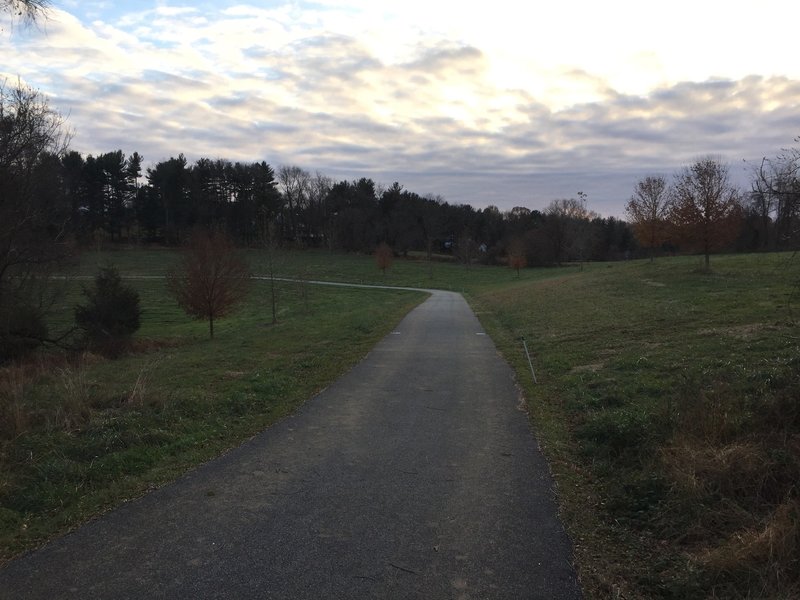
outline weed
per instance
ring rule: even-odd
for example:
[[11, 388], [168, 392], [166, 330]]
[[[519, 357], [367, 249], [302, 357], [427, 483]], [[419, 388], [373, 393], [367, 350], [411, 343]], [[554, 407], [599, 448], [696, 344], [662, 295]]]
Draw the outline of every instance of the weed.
[[150, 379], [153, 370], [161, 360], [160, 356], [143, 363], [139, 371], [132, 389], [127, 398], [127, 404], [132, 405], [144, 405], [148, 397], [147, 392]]
[[50, 429], [62, 429], [70, 431], [78, 428], [86, 422], [90, 415], [90, 387], [86, 377], [86, 369], [83, 364], [83, 357], [81, 357], [74, 367], [65, 366], [57, 371], [62, 385], [62, 392], [60, 405], [51, 416]]

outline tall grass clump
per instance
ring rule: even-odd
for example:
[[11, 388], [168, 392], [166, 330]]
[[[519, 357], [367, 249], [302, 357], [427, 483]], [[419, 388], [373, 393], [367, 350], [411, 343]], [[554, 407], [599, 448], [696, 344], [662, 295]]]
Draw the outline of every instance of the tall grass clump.
[[25, 369], [19, 366], [14, 365], [0, 369], [0, 440], [10, 440], [20, 435], [28, 428], [29, 416], [24, 402], [26, 381]]
[[85, 366], [82, 364], [83, 356], [73, 366], [68, 365], [58, 369], [58, 376], [61, 385], [55, 389], [60, 396], [61, 402], [55, 404], [54, 409], [50, 415], [50, 429], [72, 431], [80, 428], [89, 418], [91, 414], [90, 384], [87, 378]]

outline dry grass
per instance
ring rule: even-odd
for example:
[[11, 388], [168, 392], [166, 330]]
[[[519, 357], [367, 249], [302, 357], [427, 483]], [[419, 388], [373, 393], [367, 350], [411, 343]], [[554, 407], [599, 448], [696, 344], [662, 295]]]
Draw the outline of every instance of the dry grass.
[[[761, 597], [776, 597], [795, 598], [800, 597], [800, 582], [797, 577], [800, 570], [800, 502], [796, 497], [775, 507], [762, 523], [734, 533], [717, 546], [703, 550], [694, 558], [713, 575], [715, 580], [734, 580], [743, 582], [742, 589], [759, 590]], [[720, 591], [727, 595], [735, 592], [725, 585]]]
[[680, 434], [677, 439], [662, 451], [663, 461], [670, 478], [687, 498], [704, 499], [713, 494], [721, 494], [729, 496], [739, 496], [750, 493], [751, 489], [763, 487], [762, 478], [766, 475], [770, 459], [758, 444], [738, 442], [720, 446]]
[[[74, 431], [84, 424], [91, 415], [91, 385], [86, 376], [87, 368], [106, 360], [100, 356], [86, 352], [76, 357], [58, 354], [36, 356], [30, 360], [0, 367], [0, 439], [12, 440], [43, 423], [46, 429], [52, 431]], [[27, 391], [35, 387], [41, 379], [54, 374], [57, 380], [56, 395], [53, 401], [29, 400]]]
[[49, 429], [56, 430], [74, 431], [78, 429], [91, 417], [91, 404], [90, 387], [82, 357], [73, 367], [68, 366], [57, 370], [63, 392], [61, 401], [50, 416], [49, 423]]
[[148, 395], [148, 391], [150, 378], [153, 371], [161, 361], [160, 356], [144, 363], [139, 372], [132, 389], [127, 398], [127, 404], [132, 405], [143, 405], [151, 399]]
[[582, 275], [487, 291], [477, 298], [493, 337], [525, 383], [530, 379], [515, 340], [524, 335], [535, 354], [539, 384], [526, 386], [532, 417], [558, 480], [565, 523], [574, 538], [579, 571], [587, 598], [753, 598], [781, 600], [800, 599], [800, 347], [796, 328], [785, 303], [797, 278], [780, 255], [720, 257], [713, 272], [692, 272], [689, 259], [663, 260], [658, 265], [634, 264], [592, 268]]
[[22, 434], [27, 428], [29, 420], [27, 411], [24, 404], [26, 381], [25, 368], [17, 366], [12, 366], [0, 369], [0, 439], [12, 439]]

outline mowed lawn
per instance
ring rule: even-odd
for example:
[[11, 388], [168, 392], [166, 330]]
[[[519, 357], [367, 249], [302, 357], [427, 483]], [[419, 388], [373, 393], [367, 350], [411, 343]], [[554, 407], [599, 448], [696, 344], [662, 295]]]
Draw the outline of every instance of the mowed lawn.
[[[800, 337], [795, 323], [800, 311], [800, 258], [785, 254], [712, 257], [711, 272], [702, 271], [702, 258], [688, 257], [523, 270], [519, 278], [512, 269], [397, 259], [384, 276], [372, 257], [313, 251], [273, 253], [248, 251], [253, 273], [293, 278], [450, 289], [463, 292], [515, 372], [527, 399], [532, 423], [555, 476], [563, 518], [575, 545], [579, 571], [588, 598], [799, 598], [800, 508], [797, 483], [800, 479]], [[145, 311], [136, 354], [112, 361], [89, 355], [81, 363], [6, 371], [6, 390], [28, 410], [22, 436], [3, 441], [0, 528], [6, 557], [207, 460], [288, 413], [364, 355], [424, 295], [407, 292], [345, 289], [282, 281], [278, 287], [278, 325], [271, 325], [269, 281], [259, 280], [242, 312], [217, 324], [214, 341], [207, 340], [207, 324], [189, 321], [167, 296], [160, 279], [130, 279], [141, 295]], [[116, 264], [125, 277], [161, 277], [178, 256], [170, 250], [129, 250], [85, 254], [74, 273], [89, 277], [101, 265]], [[59, 316], [65, 325], [80, 294], [75, 281]], [[539, 384], [534, 384], [522, 345], [523, 336], [530, 348]]]
[[[508, 285], [475, 293], [471, 299], [497, 344], [515, 368], [527, 396], [533, 423], [558, 481], [564, 519], [573, 538], [583, 584], [590, 598], [800, 598], [800, 332], [795, 324], [800, 312], [800, 258], [787, 254], [712, 257], [712, 272], [704, 272], [696, 257], [667, 258], [656, 261], [591, 265], [583, 271], [551, 279]], [[523, 335], [531, 350], [539, 384], [535, 386], [520, 342]]]
[[[288, 283], [278, 285], [277, 322], [273, 326], [269, 282], [255, 280], [246, 304], [235, 314], [216, 323], [214, 340], [209, 339], [207, 323], [190, 320], [167, 294], [163, 279], [126, 279], [141, 294], [142, 327], [133, 340], [137, 351], [114, 360], [91, 354], [67, 358], [52, 352], [27, 365], [2, 368], [0, 377], [0, 559], [5, 560], [125, 500], [137, 496], [222, 453], [286, 415], [361, 359], [408, 311], [426, 297], [424, 293], [320, 287]], [[136, 252], [87, 253], [74, 271], [81, 276], [95, 273], [97, 264], [116, 264], [125, 277], [159, 277], [177, 256], [170, 251]], [[62, 305], [54, 312], [54, 327], [66, 327], [81, 296], [80, 287], [91, 282], [73, 279]]]

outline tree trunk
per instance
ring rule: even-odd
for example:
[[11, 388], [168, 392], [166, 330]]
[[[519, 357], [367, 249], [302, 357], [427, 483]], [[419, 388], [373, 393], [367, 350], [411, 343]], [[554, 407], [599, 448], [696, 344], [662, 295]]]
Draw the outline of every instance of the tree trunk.
[[276, 298], [275, 281], [274, 276], [271, 271], [270, 275], [271, 289], [272, 318], [272, 323], [273, 325], [277, 323], [276, 304]]
[[214, 322], [213, 315], [209, 315], [210, 338], [213, 339], [214, 335]]

